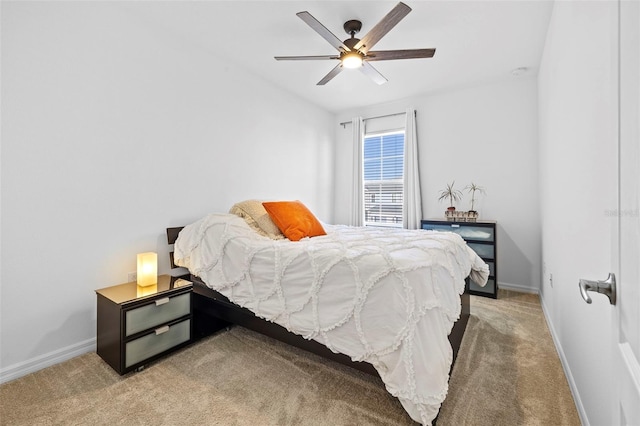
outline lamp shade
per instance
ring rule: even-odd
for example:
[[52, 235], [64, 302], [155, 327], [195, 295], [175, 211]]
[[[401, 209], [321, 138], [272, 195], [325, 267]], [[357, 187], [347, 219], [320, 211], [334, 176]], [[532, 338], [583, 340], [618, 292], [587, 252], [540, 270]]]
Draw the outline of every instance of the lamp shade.
[[157, 253], [153, 252], [148, 252], [144, 253], [137, 254], [137, 284], [140, 286], [148, 286], [152, 285], [157, 284]]

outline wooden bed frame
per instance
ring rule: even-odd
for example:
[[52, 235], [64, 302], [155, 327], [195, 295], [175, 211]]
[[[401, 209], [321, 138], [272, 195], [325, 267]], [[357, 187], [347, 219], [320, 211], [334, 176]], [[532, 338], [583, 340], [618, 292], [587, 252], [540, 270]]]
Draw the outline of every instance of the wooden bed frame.
[[[235, 324], [255, 331], [288, 344], [367, 373], [378, 376], [377, 370], [371, 364], [364, 362], [356, 362], [346, 355], [333, 352], [325, 346], [313, 340], [308, 340], [299, 335], [293, 334], [281, 326], [258, 317], [254, 313], [231, 302], [223, 295], [205, 285], [200, 278], [193, 275], [183, 277], [193, 282], [193, 338], [197, 339], [208, 336], [217, 331]], [[455, 362], [470, 314], [469, 295], [466, 291], [461, 297], [462, 311], [460, 319], [455, 323], [449, 336], [449, 340], [453, 348], [453, 361]], [[183, 227], [174, 227], [166, 229], [168, 244], [173, 245]], [[170, 251], [170, 261], [172, 269], [178, 267], [174, 262], [173, 251]]]

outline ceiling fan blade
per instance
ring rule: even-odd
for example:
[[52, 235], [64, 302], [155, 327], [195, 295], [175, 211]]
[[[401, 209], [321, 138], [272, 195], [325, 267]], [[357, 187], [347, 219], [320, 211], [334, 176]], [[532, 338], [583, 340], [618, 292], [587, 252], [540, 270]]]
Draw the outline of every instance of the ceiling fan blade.
[[324, 85], [327, 83], [342, 71], [343, 68], [341, 63], [334, 68], [324, 77], [316, 84], [319, 85]]
[[366, 60], [369, 61], [375, 61], [390, 60], [403, 59], [426, 58], [430, 58], [434, 56], [436, 49], [434, 48], [426, 48], [424, 49], [391, 50], [385, 51], [370, 51], [367, 53]]
[[381, 74], [371, 65], [367, 62], [365, 61], [360, 69], [363, 73], [369, 76], [373, 81], [379, 85], [381, 85], [387, 82], [388, 80]]
[[275, 56], [274, 58], [277, 60], [327, 60], [340, 59], [340, 57], [335, 55], [319, 55], [315, 56]]
[[340, 51], [345, 51], [347, 52], [351, 50], [339, 39], [309, 13], [306, 11], [295, 14], [300, 18], [306, 23], [322, 37], [326, 40], [333, 46]]
[[385, 35], [407, 15], [412, 9], [404, 3], [400, 2], [354, 46], [354, 50], [359, 50], [366, 53]]

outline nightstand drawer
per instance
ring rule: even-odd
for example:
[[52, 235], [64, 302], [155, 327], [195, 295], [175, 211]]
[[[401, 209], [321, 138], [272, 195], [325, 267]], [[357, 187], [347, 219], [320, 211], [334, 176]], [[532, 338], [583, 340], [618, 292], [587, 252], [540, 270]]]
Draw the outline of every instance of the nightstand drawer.
[[187, 341], [190, 339], [191, 321], [188, 319], [173, 325], [161, 327], [154, 332], [151, 333], [129, 342], [125, 346], [125, 369], [131, 366], [144, 361], [171, 348]]
[[483, 293], [491, 295], [495, 292], [495, 281], [493, 278], [489, 278], [487, 282], [484, 287], [482, 287], [477, 284], [472, 280], [469, 280], [469, 290], [478, 293]]
[[496, 276], [495, 275], [495, 263], [492, 261], [485, 261], [485, 262], [489, 267], [489, 273], [490, 277]]
[[462, 226], [458, 224], [423, 224], [421, 229], [452, 232], [460, 235], [463, 239], [468, 240], [478, 241], [495, 242], [494, 228], [490, 227], [477, 225], [464, 225]]
[[191, 292], [177, 296], [158, 299], [144, 306], [126, 311], [125, 314], [125, 336], [129, 336], [134, 334], [160, 325], [190, 314], [191, 310]]
[[467, 245], [473, 250], [477, 253], [477, 255], [484, 259], [494, 259], [495, 254], [494, 253], [494, 245], [489, 244], [485, 244], [473, 243], [468, 242]]

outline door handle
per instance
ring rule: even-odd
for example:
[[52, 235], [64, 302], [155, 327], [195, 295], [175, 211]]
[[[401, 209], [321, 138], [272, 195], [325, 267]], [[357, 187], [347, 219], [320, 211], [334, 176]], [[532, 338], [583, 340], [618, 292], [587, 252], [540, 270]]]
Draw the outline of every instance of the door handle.
[[610, 299], [610, 304], [615, 305], [616, 303], [616, 282], [614, 273], [610, 273], [606, 280], [602, 281], [596, 281], [581, 279], [579, 281], [579, 287], [581, 295], [587, 304], [591, 304], [592, 300], [587, 292], [590, 291], [597, 292], [605, 295]]

